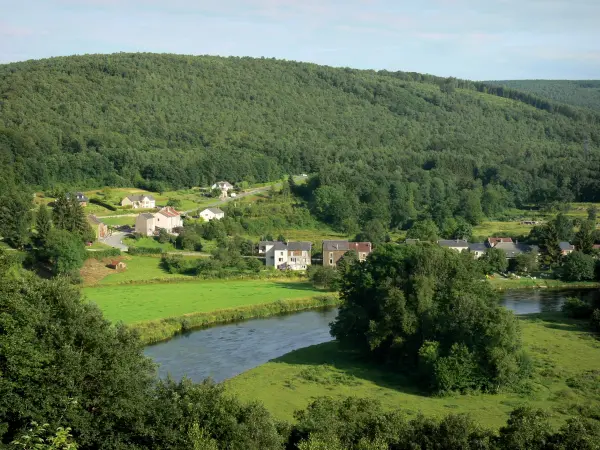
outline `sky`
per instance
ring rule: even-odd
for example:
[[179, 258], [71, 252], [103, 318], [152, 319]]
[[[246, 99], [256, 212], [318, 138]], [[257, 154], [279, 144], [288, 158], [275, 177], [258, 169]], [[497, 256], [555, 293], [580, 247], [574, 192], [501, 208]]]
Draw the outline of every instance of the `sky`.
[[76, 54], [125, 52], [153, 52], [204, 55], [271, 57], [345, 67], [410, 71], [478, 80], [527, 79], [600, 79], [600, 0], [251, 0], [0, 0], [0, 63]]

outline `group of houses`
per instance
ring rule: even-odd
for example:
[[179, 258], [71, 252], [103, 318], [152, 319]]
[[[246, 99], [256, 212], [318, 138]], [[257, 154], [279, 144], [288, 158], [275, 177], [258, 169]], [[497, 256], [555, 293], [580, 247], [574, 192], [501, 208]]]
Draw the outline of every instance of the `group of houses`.
[[[503, 251], [506, 255], [507, 259], [513, 259], [521, 254], [530, 252], [539, 253], [539, 247], [535, 245], [530, 245], [521, 243], [514, 241], [509, 237], [488, 237], [485, 243], [470, 243], [466, 240], [457, 239], [453, 240], [440, 240], [436, 242], [441, 246], [461, 252], [465, 251], [472, 253], [474, 257], [478, 259], [482, 256], [491, 248], [495, 248]], [[566, 255], [575, 250], [575, 246], [567, 242], [560, 242], [561, 254]]]
[[[167, 206], [154, 213], [142, 213], [137, 216], [135, 223], [135, 232], [143, 235], [150, 236], [157, 234], [162, 229], [171, 234], [176, 233], [178, 228], [183, 227], [183, 223], [182, 214], [174, 209], [173, 207]], [[207, 222], [213, 220], [220, 220], [224, 218], [225, 214], [220, 208], [207, 208], [199, 213], [199, 217], [203, 218]]]
[[[280, 270], [306, 270], [312, 263], [312, 242], [306, 242], [260, 241], [258, 248], [258, 254], [265, 257], [265, 263], [267, 267], [274, 267]], [[372, 251], [372, 244], [369, 242], [351, 242], [344, 240], [325, 240], [322, 244], [322, 262], [323, 266], [332, 267], [336, 267], [338, 262], [347, 252], [352, 251], [356, 252], [359, 260], [363, 262]]]

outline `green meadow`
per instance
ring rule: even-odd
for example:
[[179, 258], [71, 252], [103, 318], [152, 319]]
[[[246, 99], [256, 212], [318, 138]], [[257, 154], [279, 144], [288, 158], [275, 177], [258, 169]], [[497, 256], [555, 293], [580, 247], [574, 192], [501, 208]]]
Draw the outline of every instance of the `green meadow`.
[[103, 312], [106, 318], [112, 321], [121, 321], [128, 324], [139, 322], [157, 320], [170, 317], [177, 317], [192, 313], [207, 312], [273, 302], [280, 300], [305, 298], [319, 294], [310, 283], [254, 280], [246, 281], [194, 281], [146, 284], [124, 284], [108, 286], [83, 288], [83, 291], [88, 300], [97, 304]]
[[422, 414], [441, 417], [451, 413], [469, 413], [482, 425], [497, 427], [504, 424], [511, 410], [526, 404], [548, 410], [555, 425], [586, 410], [600, 407], [600, 342], [586, 331], [583, 325], [555, 314], [523, 316], [521, 322], [525, 347], [533, 360], [534, 374], [517, 392], [494, 394], [496, 395], [478, 393], [445, 397], [428, 396], [415, 387], [412, 382], [403, 377], [367, 363], [354, 354], [340, 350], [335, 341], [305, 348], [292, 352], [225, 382], [227, 390], [246, 401], [261, 401], [278, 419], [293, 420], [293, 411], [305, 408], [312, 399], [321, 396], [340, 398], [351, 396], [376, 398], [388, 409], [402, 409], [411, 415]]

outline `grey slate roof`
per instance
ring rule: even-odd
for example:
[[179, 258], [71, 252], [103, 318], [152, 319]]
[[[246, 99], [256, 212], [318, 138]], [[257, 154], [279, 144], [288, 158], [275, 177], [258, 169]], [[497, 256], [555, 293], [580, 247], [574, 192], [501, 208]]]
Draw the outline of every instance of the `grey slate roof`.
[[153, 196], [152, 195], [148, 195], [140, 194], [139, 195], [135, 194], [133, 195], [128, 195], [127, 198], [132, 201], [141, 201], [144, 199], [142, 198], [147, 198], [150, 200], [155, 200]]
[[223, 212], [220, 208], [206, 208], [205, 211], [207, 210], [213, 213], [214, 214], [224, 214], [224, 210]]
[[288, 250], [293, 251], [305, 251], [310, 252], [312, 247], [312, 243], [310, 242], [288, 242], [287, 246]]
[[154, 217], [154, 215], [150, 213], [144, 213], [140, 214], [140, 216], [146, 219], [153, 219]]
[[503, 242], [502, 243], [498, 243], [495, 247], [505, 252], [508, 259], [509, 258], [514, 258], [520, 254], [529, 252], [533, 251], [537, 251], [537, 246], [531, 246], [526, 244], [522, 244], [511, 242], [509, 243]]
[[470, 243], [468, 246], [469, 250], [475, 252], [486, 252], [488, 248], [485, 243]]
[[439, 240], [438, 243], [440, 246], [447, 247], [454, 247], [467, 248], [469, 244], [466, 240], [454, 239], [456, 240]]
[[559, 246], [562, 251], [574, 250], [574, 245], [573, 245], [568, 242], [561, 242], [560, 241]]
[[323, 251], [345, 251], [349, 250], [349, 242], [346, 240], [324, 240], [323, 243]]

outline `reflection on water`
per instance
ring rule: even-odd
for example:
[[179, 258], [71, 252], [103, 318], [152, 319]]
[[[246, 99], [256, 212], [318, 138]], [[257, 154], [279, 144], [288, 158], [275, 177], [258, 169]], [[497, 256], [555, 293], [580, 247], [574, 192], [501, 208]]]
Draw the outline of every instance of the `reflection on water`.
[[[237, 375], [296, 349], [330, 341], [329, 324], [337, 314], [336, 308], [324, 311], [312, 311], [217, 326], [192, 332], [184, 336], [179, 336], [169, 341], [148, 347], [145, 353], [160, 364], [159, 375], [164, 378], [169, 374], [176, 379], [186, 376], [197, 382], [207, 377], [220, 381]], [[526, 314], [559, 310], [567, 297], [587, 298], [598, 297], [598, 290], [510, 290], [502, 293], [501, 304], [519, 314]]]

